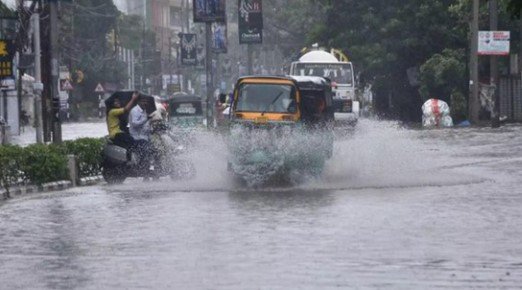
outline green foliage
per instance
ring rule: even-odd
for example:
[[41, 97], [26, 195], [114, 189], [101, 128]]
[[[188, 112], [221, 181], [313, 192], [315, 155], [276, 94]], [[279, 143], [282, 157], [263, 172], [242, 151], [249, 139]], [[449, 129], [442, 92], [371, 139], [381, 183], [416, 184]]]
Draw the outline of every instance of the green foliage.
[[120, 13], [114, 5], [112, 0], [79, 0], [69, 3], [63, 3], [60, 8], [61, 22], [60, 45], [63, 64], [69, 64], [70, 71], [81, 70], [84, 75], [83, 81], [72, 84], [75, 88], [73, 99], [97, 101], [92, 96], [94, 89], [98, 83], [110, 82], [118, 84], [123, 83], [127, 78], [126, 71], [121, 61], [117, 59], [114, 43], [109, 41], [114, 34], [118, 17]]
[[516, 18], [520, 18], [521, 17], [522, 9], [522, 1], [518, 0], [511, 0], [507, 1], [507, 10], [512, 16]]
[[67, 141], [63, 143], [63, 145], [66, 154], [73, 155], [77, 157], [79, 165], [79, 173], [81, 177], [93, 176], [101, 174], [102, 151], [104, 143], [103, 139], [99, 138], [83, 138], [72, 141]]
[[63, 153], [58, 146], [39, 144], [35, 144], [24, 148], [23, 150], [22, 163], [22, 170], [25, 174], [25, 178], [29, 180], [32, 183], [39, 185], [45, 183], [59, 180], [63, 180], [67, 178], [67, 157]]
[[145, 34], [150, 33], [150, 31], [144, 30], [145, 25], [143, 20], [141, 16], [135, 15], [129, 15], [121, 14], [117, 22], [117, 37], [118, 41], [121, 46], [126, 48], [135, 50], [135, 51], [139, 50]]
[[0, 188], [4, 188], [8, 194], [10, 186], [19, 182], [23, 178], [23, 174], [20, 170], [21, 166], [22, 148], [15, 146], [0, 146]]
[[78, 159], [80, 177], [94, 176], [101, 174], [102, 151], [104, 142], [102, 138], [83, 138], [72, 141], [66, 141], [59, 145], [34, 144], [26, 147], [14, 146], [0, 146], [0, 188], [4, 188], [8, 192], [10, 187], [17, 184], [26, 183], [40, 185], [44, 183], [68, 179], [67, 159], [67, 155], [75, 155]]
[[325, 17], [326, 7], [318, 2], [306, 0], [291, 1], [281, 0], [269, 0], [263, 2], [263, 14], [264, 30], [263, 35], [265, 43], [274, 43], [281, 47], [283, 52], [287, 56], [294, 54], [307, 45], [313, 44], [316, 40], [312, 38], [308, 38], [311, 29], [314, 30], [320, 29], [321, 24], [325, 22]]
[[[467, 47], [467, 34], [468, 28], [464, 12], [468, 1], [442, 0], [379, 0], [357, 1], [353, 0], [337, 1], [317, 0], [327, 6], [327, 22], [319, 30], [312, 30], [312, 37], [325, 46], [335, 47], [344, 51], [354, 63], [360, 82], [360, 86], [370, 83], [380, 90], [374, 94], [377, 108], [407, 120], [420, 120], [420, 113], [417, 106], [421, 98], [419, 90], [409, 84], [406, 71], [411, 68], [419, 68], [437, 54], [442, 54], [445, 49], [458, 50]], [[439, 78], [436, 83], [422, 84], [430, 89], [436, 85], [440, 88], [437, 82], [447, 78], [446, 74], [460, 74], [447, 69]], [[451, 58], [452, 64], [448, 64], [453, 70], [457, 64], [455, 60], [461, 61], [461, 58]], [[444, 93], [447, 98], [454, 87], [450, 87]], [[442, 61], [435, 58], [428, 66], [432, 67], [434, 62]], [[466, 62], [459, 62], [463, 70]], [[462, 89], [459, 83], [457, 88]]]
[[15, 17], [16, 15], [15, 11], [9, 8], [1, 1], [0, 2], [0, 15], [5, 17], [6, 16], [11, 17]]
[[450, 95], [457, 90], [462, 95], [466, 89], [465, 87], [467, 75], [464, 50], [451, 50], [447, 49], [439, 54], [435, 54], [420, 67], [420, 75], [421, 85], [419, 90], [424, 100], [431, 98], [435, 98], [443, 100], [449, 103], [451, 102]]
[[457, 124], [467, 119], [467, 100], [465, 96], [462, 92], [455, 90], [451, 95], [451, 103], [450, 101], [451, 107], [451, 115], [453, 120], [455, 124]]

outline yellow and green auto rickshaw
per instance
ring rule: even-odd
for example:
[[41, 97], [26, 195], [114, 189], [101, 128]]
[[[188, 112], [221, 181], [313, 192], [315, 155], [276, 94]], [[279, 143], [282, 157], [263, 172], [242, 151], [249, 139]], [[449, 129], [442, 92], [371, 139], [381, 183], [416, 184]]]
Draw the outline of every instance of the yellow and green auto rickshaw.
[[293, 182], [297, 182], [307, 177], [319, 175], [322, 171], [326, 160], [331, 157], [333, 149], [333, 127], [334, 113], [330, 80], [321, 77], [305, 76], [248, 76], [237, 79], [230, 114], [230, 134], [227, 138], [230, 151], [229, 168], [234, 174], [244, 180], [248, 185], [259, 185], [268, 183], [273, 180], [283, 180]]

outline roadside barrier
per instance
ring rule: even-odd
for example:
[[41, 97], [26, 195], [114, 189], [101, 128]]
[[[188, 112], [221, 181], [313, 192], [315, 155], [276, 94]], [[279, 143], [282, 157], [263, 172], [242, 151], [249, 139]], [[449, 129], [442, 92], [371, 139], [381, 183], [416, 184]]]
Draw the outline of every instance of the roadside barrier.
[[0, 146], [0, 188], [3, 198], [9, 198], [13, 189], [16, 193], [31, 192], [35, 187], [39, 190], [46, 190], [61, 189], [73, 186], [91, 184], [97, 180], [100, 180], [102, 158], [101, 153], [103, 149], [103, 139], [93, 138], [82, 138], [72, 141], [67, 141], [59, 145], [51, 144], [35, 144], [25, 147], [10, 145]]

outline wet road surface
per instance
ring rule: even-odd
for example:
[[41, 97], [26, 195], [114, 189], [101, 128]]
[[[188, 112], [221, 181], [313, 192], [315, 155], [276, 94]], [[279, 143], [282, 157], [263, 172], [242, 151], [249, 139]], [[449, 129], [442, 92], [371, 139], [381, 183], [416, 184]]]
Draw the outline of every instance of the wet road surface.
[[0, 289], [522, 289], [522, 191], [519, 185], [522, 178], [522, 126], [511, 125], [495, 130], [487, 128], [473, 129], [415, 130], [403, 129], [393, 123], [362, 120], [355, 131], [338, 137], [333, 158], [327, 165], [323, 178], [291, 188], [269, 188], [254, 190], [238, 187], [227, 173], [223, 146], [211, 136], [201, 137], [200, 149], [192, 156], [199, 173], [195, 180], [146, 183], [131, 179], [119, 186], [102, 185], [16, 198], [0, 205]]

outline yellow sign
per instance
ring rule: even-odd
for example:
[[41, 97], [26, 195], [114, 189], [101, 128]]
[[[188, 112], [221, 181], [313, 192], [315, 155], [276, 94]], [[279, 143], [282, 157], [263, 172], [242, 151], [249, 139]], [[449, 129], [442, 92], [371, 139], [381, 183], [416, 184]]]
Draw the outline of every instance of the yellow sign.
[[13, 75], [13, 52], [14, 54], [13, 48], [14, 48], [11, 41], [3, 39], [0, 39], [0, 78], [7, 77], [12, 77]]
[[1, 40], [0, 41], [0, 57], [3, 57], [8, 55], [7, 44], [5, 41]]

